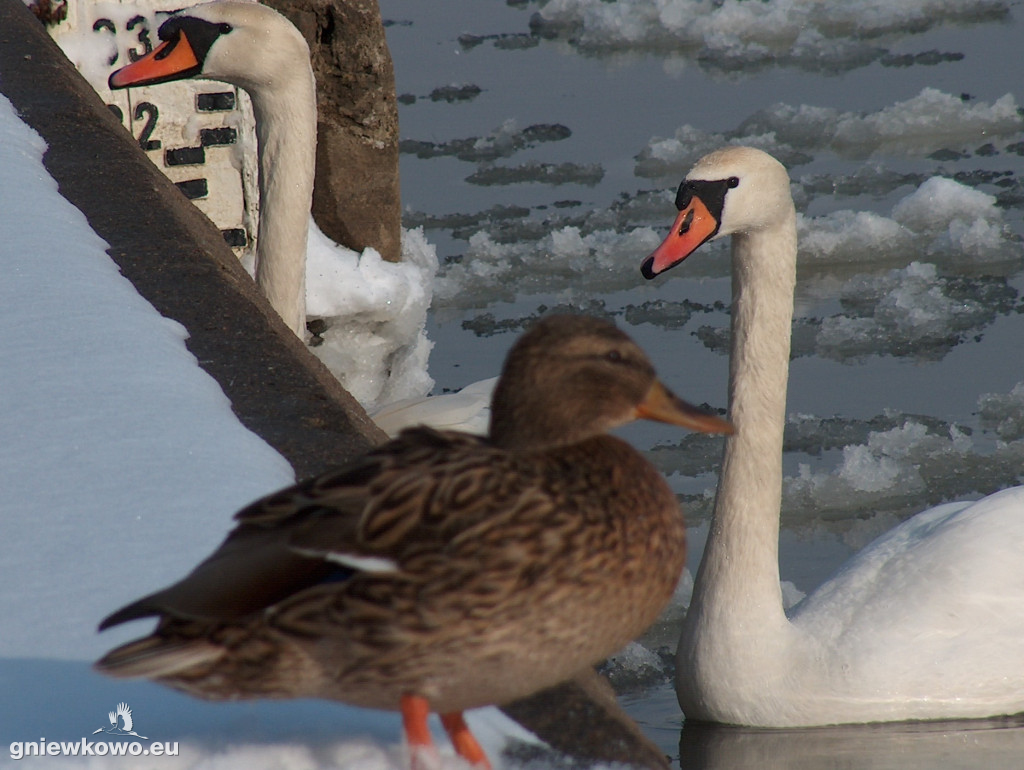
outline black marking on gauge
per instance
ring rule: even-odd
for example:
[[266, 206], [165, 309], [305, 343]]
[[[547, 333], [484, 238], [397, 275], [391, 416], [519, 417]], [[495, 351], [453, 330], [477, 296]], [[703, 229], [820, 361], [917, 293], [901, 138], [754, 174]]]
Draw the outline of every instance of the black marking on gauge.
[[149, 30], [147, 21], [145, 17], [141, 15], [136, 15], [127, 22], [125, 30], [134, 31], [136, 27], [140, 27], [137, 38], [142, 48], [133, 47], [127, 51], [129, 61], [134, 62], [140, 60], [153, 51], [153, 46], [149, 36]]
[[219, 128], [200, 129], [200, 142], [203, 147], [234, 145], [237, 141], [237, 132], [235, 128], [231, 127], [223, 127]]
[[165, 150], [165, 166], [171, 166], [202, 165], [206, 160], [204, 147], [200, 146], [196, 147], [185, 147]]
[[[111, 19], [101, 18], [95, 21], [92, 27], [93, 32], [99, 32], [105, 30], [111, 33], [116, 37], [117, 31], [116, 27]], [[118, 58], [118, 50], [116, 47], [107, 62], [108, 66], [111, 66], [117, 62]]]
[[235, 248], [239, 248], [247, 246], [248, 242], [246, 231], [242, 228], [229, 228], [220, 230], [223, 237], [228, 246]]
[[201, 93], [196, 95], [196, 109], [200, 112], [218, 112], [229, 111], [235, 109], [236, 103], [234, 92], [229, 91], [225, 92]]
[[161, 140], [150, 140], [155, 129], [159, 116], [159, 110], [157, 106], [148, 102], [140, 102], [136, 107], [134, 111], [134, 120], [140, 120], [146, 115], [147, 121], [140, 134], [138, 141], [142, 149], [146, 151], [158, 150], [161, 146]]
[[193, 200], [206, 197], [209, 193], [207, 181], [204, 177], [175, 183], [175, 185], [188, 199]]

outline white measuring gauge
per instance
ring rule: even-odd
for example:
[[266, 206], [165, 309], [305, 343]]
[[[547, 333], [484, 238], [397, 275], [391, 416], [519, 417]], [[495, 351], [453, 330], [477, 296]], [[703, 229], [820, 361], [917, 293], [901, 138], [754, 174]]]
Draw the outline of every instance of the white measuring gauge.
[[75, 0], [67, 4], [67, 18], [49, 29], [51, 36], [165, 175], [214, 222], [237, 254], [254, 253], [258, 218], [257, 155], [254, 117], [249, 99], [243, 90], [218, 81], [186, 80], [113, 91], [106, 85], [110, 73], [146, 55], [159, 44], [156, 32], [168, 12], [181, 8], [181, 1], [152, 0], [146, 3], [94, 2], [90, 0]]

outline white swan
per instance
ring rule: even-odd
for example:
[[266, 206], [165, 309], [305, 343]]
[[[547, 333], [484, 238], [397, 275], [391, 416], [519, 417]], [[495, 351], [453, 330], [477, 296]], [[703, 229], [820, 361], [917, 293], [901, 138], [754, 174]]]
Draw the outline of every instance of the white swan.
[[421, 398], [405, 399], [391, 403], [371, 413], [371, 418], [389, 437], [396, 437], [404, 428], [419, 424], [425, 424], [441, 430], [456, 430], [477, 435], [486, 435], [489, 425], [492, 394], [498, 378], [494, 377], [472, 383], [456, 392]]
[[259, 189], [261, 213], [257, 236], [256, 281], [274, 309], [300, 338], [305, 337], [305, 262], [315, 163], [316, 129], [316, 94], [308, 47], [298, 30], [278, 12], [253, 2], [214, 2], [181, 10], [160, 26], [158, 34], [163, 43], [147, 56], [113, 73], [108, 80], [112, 89], [197, 77], [224, 81], [244, 89], [251, 98], [255, 115], [259, 162]]
[[1024, 486], [1007, 489], [976, 502], [948, 504], [920, 513], [863, 549], [832, 578], [795, 608], [790, 619], [784, 614], [779, 582], [778, 545], [782, 474], [781, 459], [797, 247], [794, 209], [785, 168], [769, 155], [751, 148], [728, 148], [701, 158], [681, 186], [676, 200], [681, 212], [665, 242], [643, 263], [643, 274], [649, 278], [678, 263], [708, 239], [732, 235], [732, 346], [730, 364], [730, 418], [737, 431], [727, 442], [712, 523], [677, 652], [677, 692], [686, 718], [763, 727], [802, 726], [880, 721], [972, 718], [1024, 712]]
[[[305, 41], [293, 25], [278, 12], [256, 3], [219, 0], [180, 10], [161, 26], [158, 33], [163, 43], [148, 56], [113, 73], [108, 81], [113, 89], [190, 78], [209, 78], [228, 82], [246, 90], [253, 100], [259, 149], [261, 214], [257, 239], [256, 280], [273, 307], [300, 338], [305, 337], [307, 242], [315, 166], [316, 118], [315, 82]], [[490, 395], [496, 377], [468, 386], [458, 393], [410, 399], [383, 406], [373, 418], [391, 437], [407, 426], [419, 424], [485, 434], [490, 412]]]

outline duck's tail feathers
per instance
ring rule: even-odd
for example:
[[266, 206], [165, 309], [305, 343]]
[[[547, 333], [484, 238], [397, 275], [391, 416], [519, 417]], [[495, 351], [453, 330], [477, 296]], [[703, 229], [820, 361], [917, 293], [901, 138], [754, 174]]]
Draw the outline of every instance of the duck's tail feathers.
[[172, 676], [213, 662], [223, 655], [223, 648], [201, 639], [169, 639], [156, 636], [148, 636], [113, 649], [94, 664], [96, 670], [107, 675], [124, 678], [143, 678], [156, 679]]

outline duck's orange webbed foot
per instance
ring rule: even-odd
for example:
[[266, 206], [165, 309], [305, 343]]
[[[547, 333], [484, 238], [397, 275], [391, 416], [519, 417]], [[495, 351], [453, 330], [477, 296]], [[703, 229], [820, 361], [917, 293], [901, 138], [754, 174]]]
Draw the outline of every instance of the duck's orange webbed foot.
[[440, 766], [440, 757], [433, 742], [427, 722], [430, 711], [428, 700], [420, 696], [410, 695], [403, 695], [400, 702], [400, 707], [406, 739], [408, 745], [411, 770], [437, 770]]
[[480, 770], [491, 770], [491, 765], [481, 747], [470, 731], [460, 711], [441, 715], [442, 723], [452, 742], [457, 754], [471, 763], [474, 767]]

